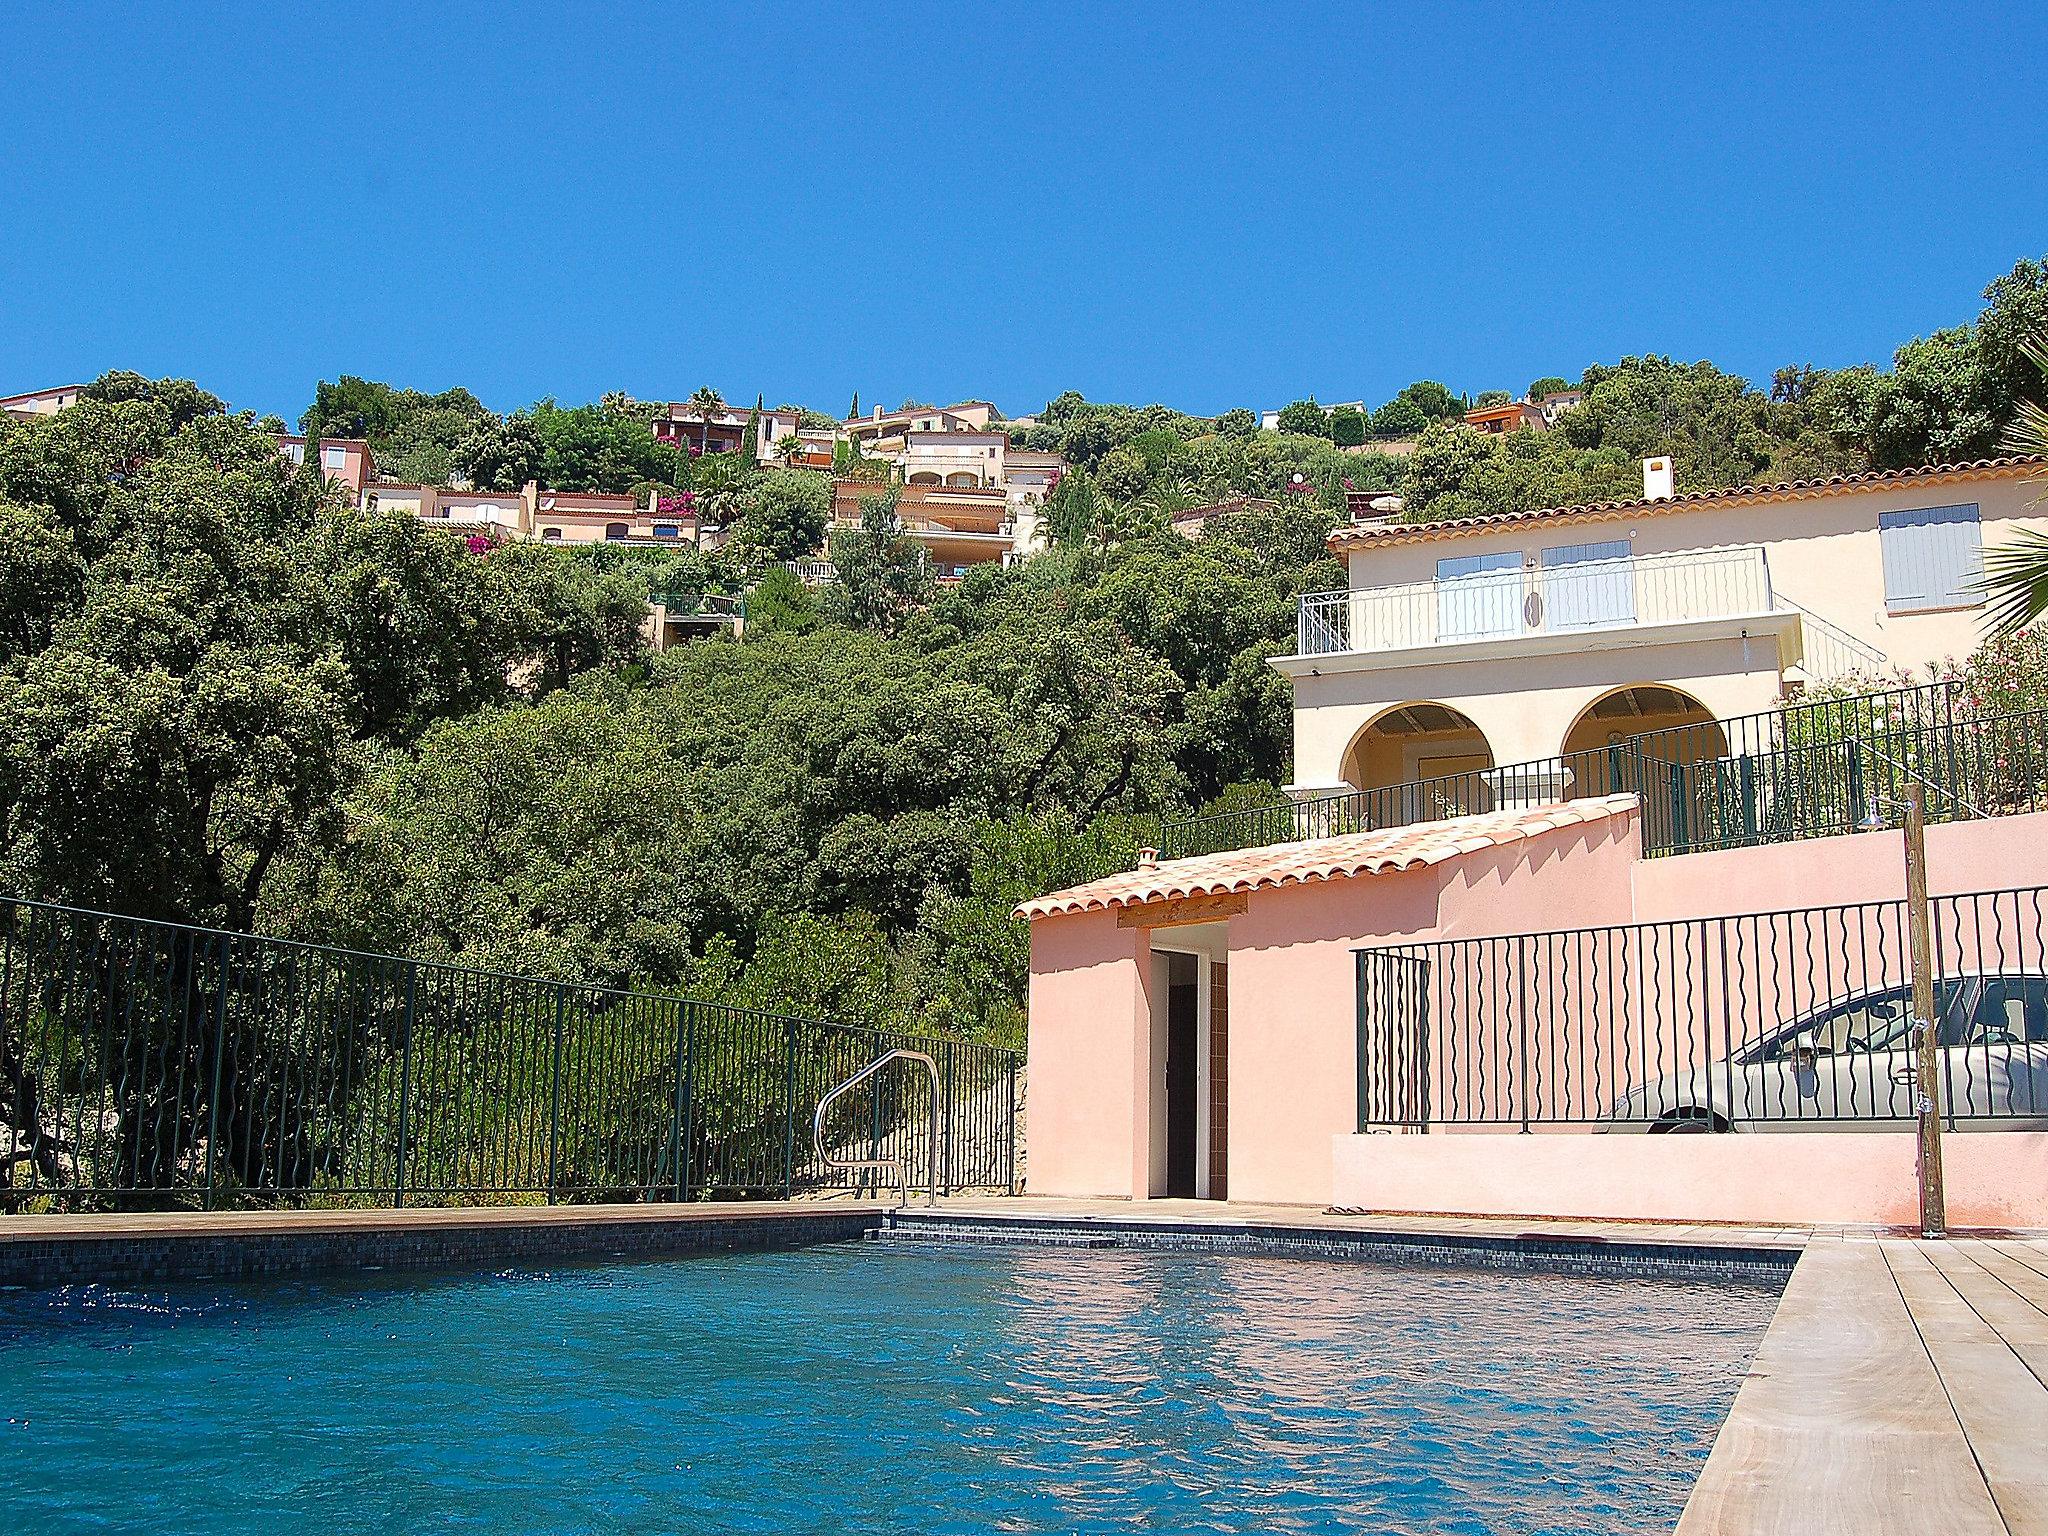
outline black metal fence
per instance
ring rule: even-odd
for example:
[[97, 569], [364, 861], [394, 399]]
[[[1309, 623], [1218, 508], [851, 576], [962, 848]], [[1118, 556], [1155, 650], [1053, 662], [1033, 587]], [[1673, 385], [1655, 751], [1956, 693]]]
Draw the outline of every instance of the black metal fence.
[[812, 1111], [826, 1091], [887, 1048], [908, 1044], [931, 1054], [942, 1076], [937, 1105], [921, 1075], [888, 1074], [838, 1107], [826, 1131], [834, 1156], [905, 1159], [921, 1173], [930, 1136], [937, 1136], [944, 1188], [1014, 1189], [1018, 1054], [1004, 1049], [763, 1013], [685, 998], [590, 987], [11, 900], [0, 900], [0, 1209], [154, 1205], [459, 1203], [783, 1197], [818, 1189], [871, 1189], [875, 1178], [820, 1166], [812, 1150]]
[[1642, 796], [1644, 855], [1658, 856], [1833, 835], [1853, 830], [1873, 811], [1888, 809], [1915, 778], [1930, 786], [1927, 811], [1930, 821], [2048, 809], [2048, 712], [1982, 713], [1958, 684], [1947, 682], [1803, 704], [1736, 718], [1639, 733], [1553, 758], [1374, 789], [1320, 796], [1169, 822], [1162, 831], [1161, 854], [1178, 857], [1423, 823], [1497, 809], [1535, 807], [1573, 798], [1626, 792]]
[[[1917, 1056], [1910, 1028], [1910, 956], [1903, 903], [1893, 902], [1363, 949], [1355, 952], [1359, 1129], [1577, 1126], [1616, 1130], [1771, 1130], [1837, 1122], [1910, 1125], [1915, 1115]], [[2048, 1129], [2048, 888], [1941, 897], [1932, 902], [1940, 1098], [1950, 1125]]]

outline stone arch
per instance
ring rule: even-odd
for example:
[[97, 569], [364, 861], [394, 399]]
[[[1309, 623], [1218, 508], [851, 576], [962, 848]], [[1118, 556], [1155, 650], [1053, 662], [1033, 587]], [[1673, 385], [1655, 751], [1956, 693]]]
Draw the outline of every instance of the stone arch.
[[1461, 711], [1433, 701], [1417, 701], [1389, 707], [1355, 733], [1342, 756], [1343, 777], [1358, 790], [1371, 792], [1367, 816], [1373, 825], [1391, 825], [1491, 809], [1494, 795], [1484, 773], [1498, 765], [1483, 729]]
[[1563, 738], [1560, 749], [1571, 775], [1573, 795], [1594, 795], [1641, 788], [1631, 763], [1641, 754], [1681, 766], [1717, 760], [1727, 755], [1726, 731], [1711, 710], [1688, 690], [1661, 683], [1640, 683], [1607, 690], [1582, 709]]

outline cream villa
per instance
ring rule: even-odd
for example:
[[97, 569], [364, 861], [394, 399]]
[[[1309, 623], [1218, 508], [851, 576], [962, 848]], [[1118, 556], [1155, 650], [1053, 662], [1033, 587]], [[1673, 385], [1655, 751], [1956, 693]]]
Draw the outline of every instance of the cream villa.
[[[1935, 798], [1929, 834], [1944, 1101], [1957, 1129], [2000, 1132], [1948, 1138], [1953, 1219], [2011, 1227], [2048, 1222], [2048, 718], [1978, 716], [1945, 684], [1847, 702], [1799, 702], [1815, 683], [1968, 653], [1978, 644], [1980, 552], [2022, 527], [2046, 527], [2041, 462], [2009, 459], [1686, 496], [1671, 495], [1668, 464], [1651, 461], [1642, 500], [1431, 525], [1355, 520], [1329, 541], [1351, 564], [1348, 590], [1302, 598], [1297, 652], [1274, 660], [1295, 691], [1296, 805], [1167, 829], [1190, 852], [1030, 901], [1030, 1190], [1054, 1196], [1221, 1198], [1386, 1210], [1736, 1221], [1911, 1221], [1914, 1160], [1900, 836], [1885, 832], [1913, 784]], [[1676, 1137], [1591, 1131], [1829, 1131], [1831, 1135]]]
[[1602, 746], [1619, 736], [1753, 714], [1817, 681], [1967, 655], [1979, 642], [1981, 549], [2023, 526], [2048, 527], [2039, 464], [2013, 459], [1674, 496], [1668, 459], [1645, 461], [1645, 496], [1639, 501], [1539, 510], [1444, 524], [1359, 520], [1331, 535], [1330, 549], [1349, 562], [1350, 588], [1302, 598], [1296, 652], [1273, 663], [1294, 683], [1296, 792], [1372, 789], [1545, 760]]

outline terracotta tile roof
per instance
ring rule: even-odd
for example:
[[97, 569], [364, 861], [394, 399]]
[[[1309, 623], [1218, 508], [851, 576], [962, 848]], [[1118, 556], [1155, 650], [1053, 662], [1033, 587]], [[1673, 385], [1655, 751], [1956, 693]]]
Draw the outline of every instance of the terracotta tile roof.
[[1927, 480], [1992, 478], [2048, 467], [2048, 458], [2020, 455], [1898, 470], [1876, 470], [1750, 487], [1687, 493], [1656, 501], [1633, 499], [1534, 509], [1433, 522], [1392, 522], [1333, 530], [1327, 542], [1332, 554], [1371, 545], [1420, 540], [1558, 519], [1598, 521], [1630, 516], [1670, 512], [1703, 505], [1763, 503], [1819, 497], [1850, 490], [1879, 488]]
[[1243, 892], [1286, 885], [1420, 869], [1492, 847], [1524, 840], [1550, 830], [1634, 814], [1639, 802], [1635, 794], [1614, 794], [1539, 807], [1502, 810], [1429, 823], [1179, 859], [1112, 876], [1028, 901], [1015, 910], [1024, 918], [1139, 905], [1191, 896]]

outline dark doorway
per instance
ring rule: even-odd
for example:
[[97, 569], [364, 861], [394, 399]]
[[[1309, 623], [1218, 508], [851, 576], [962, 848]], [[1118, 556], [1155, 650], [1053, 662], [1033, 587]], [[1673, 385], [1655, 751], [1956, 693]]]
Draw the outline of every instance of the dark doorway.
[[1194, 955], [1169, 953], [1165, 1077], [1167, 1124], [1166, 1196], [1176, 1198], [1194, 1198], [1197, 1193], [1198, 1129], [1198, 961]]

